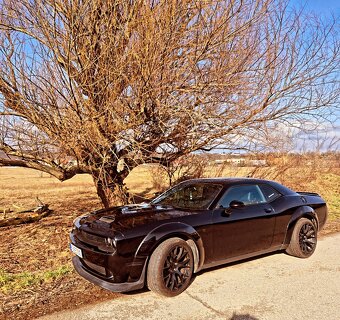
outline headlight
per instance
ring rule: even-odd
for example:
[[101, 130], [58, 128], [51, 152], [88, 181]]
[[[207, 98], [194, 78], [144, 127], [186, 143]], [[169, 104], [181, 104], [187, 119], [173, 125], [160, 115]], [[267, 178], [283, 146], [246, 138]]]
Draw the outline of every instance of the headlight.
[[110, 238], [106, 238], [105, 241], [106, 245], [109, 246], [116, 248], [116, 239], [112, 238], [114, 239]]
[[105, 246], [102, 246], [98, 245], [98, 248], [103, 251], [108, 252], [112, 253], [110, 254], [115, 254], [117, 250], [116, 247], [116, 240], [108, 237], [109, 238], [105, 238]]

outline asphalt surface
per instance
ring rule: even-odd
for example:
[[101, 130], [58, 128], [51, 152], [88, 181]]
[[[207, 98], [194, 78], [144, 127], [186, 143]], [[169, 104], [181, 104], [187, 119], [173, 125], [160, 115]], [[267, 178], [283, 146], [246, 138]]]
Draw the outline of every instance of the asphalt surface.
[[225, 266], [221, 268], [201, 272], [194, 280], [189, 288], [179, 296], [172, 298], [164, 298], [147, 291], [140, 293], [125, 295], [120, 298], [70, 311], [61, 312], [42, 317], [41, 320], [77, 320], [136, 319], [141, 320], [191, 319], [266, 320], [288, 320], [296, 319], [321, 320], [325, 319], [340, 320], [340, 234], [320, 239], [316, 250], [313, 256], [307, 259], [295, 258], [282, 253], [269, 255], [240, 263]]

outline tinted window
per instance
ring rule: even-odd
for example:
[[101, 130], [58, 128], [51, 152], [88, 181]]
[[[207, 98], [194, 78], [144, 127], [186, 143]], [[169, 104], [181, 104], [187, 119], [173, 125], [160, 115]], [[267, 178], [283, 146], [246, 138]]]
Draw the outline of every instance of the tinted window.
[[263, 184], [264, 185], [260, 185], [261, 190], [265, 197], [268, 202], [272, 201], [278, 198], [281, 194], [269, 185]]
[[189, 209], [207, 209], [211, 203], [216, 197], [219, 192], [222, 188], [222, 186], [213, 184], [201, 183], [196, 183], [194, 184], [184, 184], [176, 186], [152, 201], [153, 204], [157, 204], [168, 205], [175, 207]]
[[217, 206], [221, 206], [226, 208], [229, 207], [230, 202], [234, 200], [240, 201], [247, 205], [257, 204], [266, 202], [266, 200], [260, 189], [258, 185], [239, 185], [241, 186], [236, 186], [230, 187], [222, 197]]

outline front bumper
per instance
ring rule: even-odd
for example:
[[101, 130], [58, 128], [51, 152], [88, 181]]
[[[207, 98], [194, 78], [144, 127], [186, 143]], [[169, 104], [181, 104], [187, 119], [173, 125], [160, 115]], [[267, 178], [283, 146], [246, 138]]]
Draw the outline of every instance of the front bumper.
[[147, 262], [147, 257], [137, 258], [133, 255], [134, 249], [127, 252], [125, 250], [122, 255], [117, 252], [107, 252], [100, 250], [104, 238], [90, 234], [79, 234], [79, 230], [73, 230], [70, 234], [70, 242], [75, 246], [81, 250], [81, 257], [76, 256], [72, 259], [74, 267], [81, 276], [93, 283], [111, 291], [119, 292], [123, 292], [135, 290], [142, 288], [145, 282], [145, 273]]
[[145, 271], [147, 262], [146, 260], [140, 277], [138, 281], [133, 282], [113, 283], [100, 278], [89, 272], [86, 268], [82, 263], [80, 257], [74, 256], [72, 260], [74, 267], [78, 274], [87, 280], [105, 289], [115, 292], [126, 292], [140, 289], [144, 287], [145, 281]]

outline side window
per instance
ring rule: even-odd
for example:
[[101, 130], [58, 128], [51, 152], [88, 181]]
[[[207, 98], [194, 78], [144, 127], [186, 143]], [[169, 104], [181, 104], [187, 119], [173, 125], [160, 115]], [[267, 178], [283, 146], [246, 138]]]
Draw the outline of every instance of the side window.
[[270, 186], [266, 184], [262, 184], [264, 185], [260, 185], [261, 190], [265, 197], [268, 203], [276, 199], [281, 196], [281, 194], [273, 188]]
[[225, 193], [222, 197], [217, 206], [219, 207], [221, 206], [225, 208], [229, 207], [230, 202], [234, 200], [240, 201], [244, 203], [246, 205], [251, 205], [255, 204], [264, 203], [266, 202], [266, 200], [260, 189], [258, 185], [241, 185], [237, 186], [233, 186], [227, 189]]

